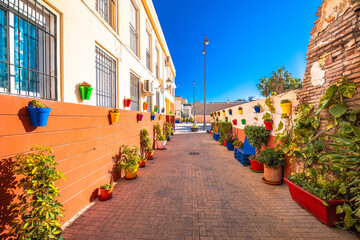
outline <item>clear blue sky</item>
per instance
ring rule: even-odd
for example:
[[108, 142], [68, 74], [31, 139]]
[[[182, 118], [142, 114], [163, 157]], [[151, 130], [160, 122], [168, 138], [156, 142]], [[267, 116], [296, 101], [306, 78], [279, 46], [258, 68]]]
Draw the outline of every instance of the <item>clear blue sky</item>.
[[259, 0], [255, 1], [233, 0], [153, 0], [177, 73], [176, 82], [179, 86], [176, 90], [176, 96], [186, 97], [191, 103], [193, 99], [193, 93], [192, 82], [194, 78], [196, 85], [195, 94], [196, 100], [204, 100], [204, 57], [202, 53], [204, 36], [208, 35], [210, 43], [207, 47], [207, 101], [224, 101], [228, 98], [232, 101], [250, 96], [261, 97], [256, 87], [259, 79], [270, 74], [279, 67], [284, 67], [295, 77], [302, 78], [305, 73], [307, 45], [310, 40], [310, 32], [316, 19], [315, 14], [322, 1], [318, 0], [293, 1], [289, 0], [279, 0], [271, 1]]

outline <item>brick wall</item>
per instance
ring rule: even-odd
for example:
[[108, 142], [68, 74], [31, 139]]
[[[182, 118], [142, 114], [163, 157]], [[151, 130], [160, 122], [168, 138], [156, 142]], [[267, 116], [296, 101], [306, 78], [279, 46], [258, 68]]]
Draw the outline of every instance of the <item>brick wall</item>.
[[34, 145], [49, 146], [53, 148], [56, 161], [59, 163], [58, 169], [64, 173], [67, 178], [59, 183], [61, 197], [59, 199], [65, 206], [65, 222], [97, 197], [97, 188], [101, 185], [119, 177], [113, 172], [114, 162], [119, 159], [120, 145], [139, 145], [141, 128], [146, 128], [153, 137], [153, 126], [158, 122], [164, 122], [166, 117], [159, 121], [158, 115], [155, 121], [151, 121], [149, 113], [144, 113], [143, 121], [137, 122], [136, 111], [120, 110], [119, 122], [111, 124], [107, 108], [51, 101], [43, 101], [51, 110], [47, 126], [36, 128], [32, 126], [27, 108], [28, 102], [33, 99], [13, 96], [0, 95], [0, 113], [1, 117], [0, 126], [0, 210], [0, 239], [5, 238], [9, 221], [7, 207], [13, 200], [17, 192], [15, 187], [16, 180], [12, 173], [10, 167], [15, 155], [28, 152]]

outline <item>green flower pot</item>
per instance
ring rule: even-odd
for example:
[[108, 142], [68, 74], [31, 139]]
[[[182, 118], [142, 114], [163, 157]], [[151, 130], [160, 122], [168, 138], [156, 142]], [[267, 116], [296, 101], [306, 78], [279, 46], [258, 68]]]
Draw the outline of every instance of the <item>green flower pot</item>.
[[90, 100], [90, 97], [93, 89], [92, 87], [88, 87], [80, 86], [79, 88], [81, 99], [88, 100]]

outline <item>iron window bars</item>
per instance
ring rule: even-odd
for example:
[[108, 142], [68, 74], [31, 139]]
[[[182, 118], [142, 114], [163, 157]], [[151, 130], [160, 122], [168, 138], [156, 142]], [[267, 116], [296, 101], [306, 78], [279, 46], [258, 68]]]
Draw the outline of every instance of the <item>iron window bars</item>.
[[21, 95], [38, 97], [48, 99], [57, 100], [57, 17], [50, 10], [35, 0], [0, 0], [0, 92]]
[[130, 94], [133, 99], [132, 98], [130, 109], [135, 111], [139, 111], [139, 78], [135, 75], [132, 73], [130, 73]]
[[131, 1], [130, 8], [130, 20], [129, 24], [130, 32], [130, 48], [137, 57], [138, 55], [137, 42], [138, 42], [137, 23], [137, 11], [135, 7]]
[[116, 81], [116, 61], [108, 54], [100, 48], [96, 46], [96, 102], [97, 106], [107, 107], [112, 108], [116, 108], [116, 90], [117, 86]]
[[116, 4], [114, 0], [96, 0], [96, 9], [102, 18], [115, 30], [116, 30]]

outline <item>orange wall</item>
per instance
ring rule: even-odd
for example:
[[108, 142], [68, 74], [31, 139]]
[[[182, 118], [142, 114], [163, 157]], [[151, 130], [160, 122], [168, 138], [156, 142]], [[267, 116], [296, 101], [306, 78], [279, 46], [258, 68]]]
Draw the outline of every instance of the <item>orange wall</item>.
[[[10, 169], [10, 165], [15, 155], [27, 152], [36, 145], [53, 147], [55, 158], [59, 164], [58, 169], [64, 173], [67, 179], [59, 182], [61, 196], [59, 200], [65, 207], [65, 217], [64, 221], [68, 220], [97, 197], [97, 189], [100, 185], [110, 182], [112, 176], [117, 179], [112, 170], [114, 165], [113, 161], [119, 158], [119, 149], [121, 145], [139, 145], [140, 138], [139, 134], [142, 128], [148, 129], [150, 136], [153, 136], [153, 127], [159, 120], [157, 115], [155, 122], [150, 120], [150, 113], [144, 113], [143, 121], [137, 122], [136, 116], [138, 112], [126, 110], [120, 110], [119, 122], [111, 124], [108, 112], [110, 108], [50, 101], [41, 101], [51, 108], [49, 119], [46, 127], [40, 127], [36, 128], [32, 126], [27, 108], [28, 102], [33, 99], [14, 96], [0, 95], [0, 157], [1, 161], [0, 168], [0, 239], [3, 239], [9, 221], [6, 209], [15, 196], [16, 192], [16, 181]], [[163, 117], [162, 122], [167, 118]]]

